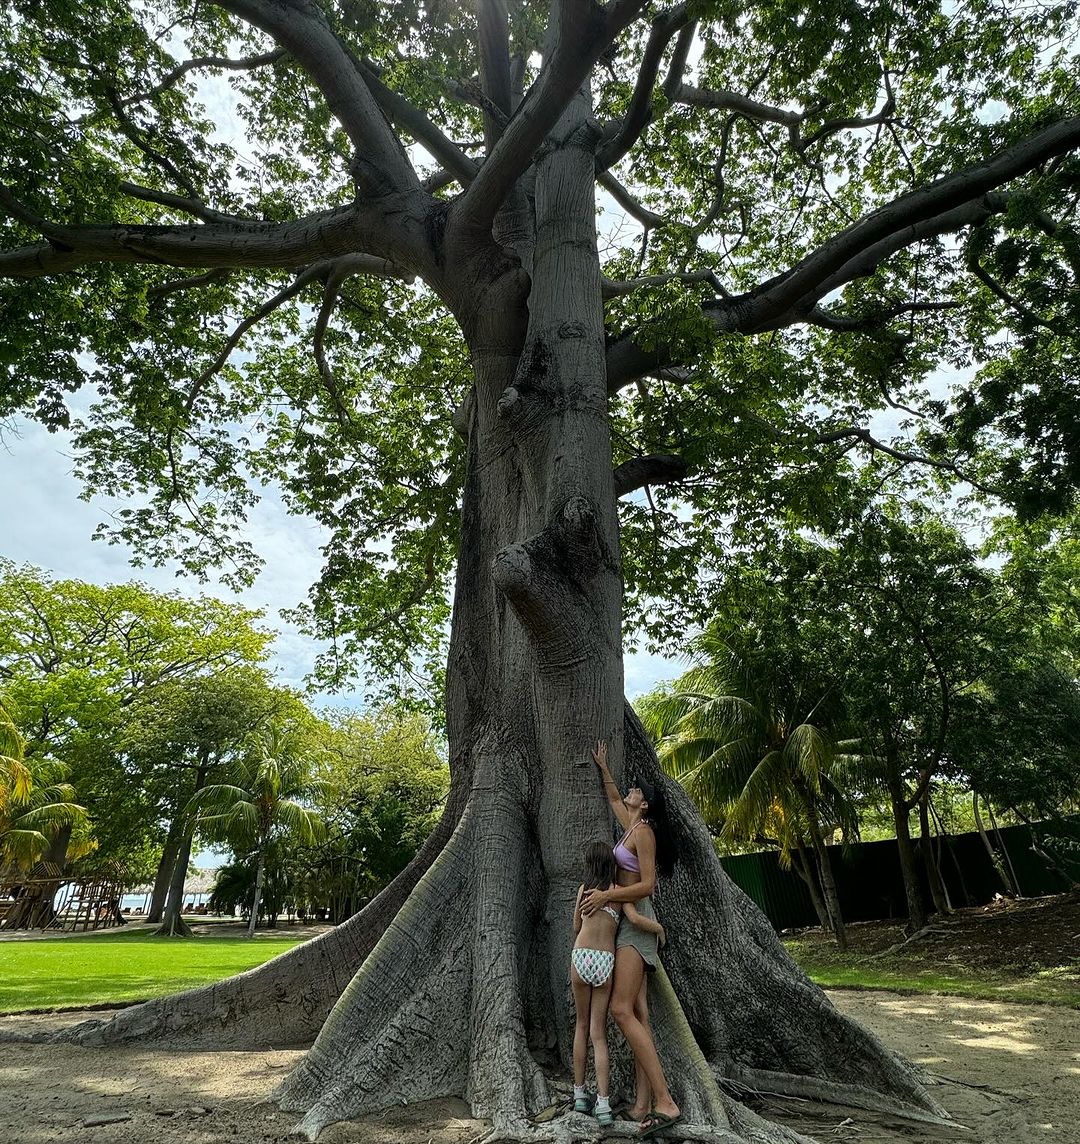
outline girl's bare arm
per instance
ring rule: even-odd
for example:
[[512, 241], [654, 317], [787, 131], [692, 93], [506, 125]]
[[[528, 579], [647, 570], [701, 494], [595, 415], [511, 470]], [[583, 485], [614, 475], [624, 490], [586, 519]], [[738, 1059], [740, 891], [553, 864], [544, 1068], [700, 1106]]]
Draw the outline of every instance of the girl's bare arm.
[[632, 924], [643, 931], [656, 934], [663, 932], [663, 927], [657, 920], [647, 917], [639, 912], [634, 903], [628, 902], [623, 904], [623, 913]]
[[635, 831], [637, 854], [640, 870], [638, 881], [626, 886], [617, 885], [607, 890], [593, 889], [584, 894], [582, 900], [582, 911], [587, 916], [608, 903], [622, 903], [633, 902], [652, 895], [656, 881], [655, 854], [655, 837], [651, 828], [645, 823], [643, 828]]

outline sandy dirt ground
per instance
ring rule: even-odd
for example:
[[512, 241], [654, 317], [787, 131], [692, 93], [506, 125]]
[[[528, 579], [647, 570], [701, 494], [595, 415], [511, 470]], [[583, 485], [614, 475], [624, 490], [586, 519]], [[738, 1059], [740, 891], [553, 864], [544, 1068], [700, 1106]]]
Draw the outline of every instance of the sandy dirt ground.
[[[906, 997], [893, 994], [839, 991], [830, 995], [838, 1006], [873, 1029], [888, 1044], [946, 1079], [933, 1090], [957, 1121], [957, 1127], [944, 1128], [885, 1120], [857, 1111], [765, 1096], [758, 1109], [824, 1141], [850, 1141], [859, 1144], [965, 1141], [969, 1144], [1076, 1144], [1080, 1139], [1080, 1010], [944, 997]], [[107, 1050], [11, 1043], [0, 1045], [0, 1140], [17, 1144], [259, 1144], [285, 1140], [296, 1118], [267, 1102], [270, 1091], [301, 1054], [294, 1050], [212, 1053], [126, 1047]], [[327, 1129], [320, 1139], [325, 1144], [464, 1144], [482, 1137], [485, 1128], [460, 1101], [447, 1100], [412, 1106]], [[78, 1014], [0, 1017], [0, 1029], [54, 1028], [78, 1019]]]

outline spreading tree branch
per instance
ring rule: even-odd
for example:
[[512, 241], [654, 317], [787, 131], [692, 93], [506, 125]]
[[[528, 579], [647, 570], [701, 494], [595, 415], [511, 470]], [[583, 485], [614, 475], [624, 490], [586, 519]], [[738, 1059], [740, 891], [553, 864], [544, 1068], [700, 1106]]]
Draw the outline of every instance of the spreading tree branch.
[[345, 256], [334, 261], [325, 272], [325, 285], [323, 299], [314, 329], [313, 348], [315, 360], [340, 422], [344, 422], [349, 416], [340, 395], [340, 389], [325, 353], [325, 335], [342, 287], [348, 278], [359, 273], [385, 274], [385, 270], [376, 269], [372, 264], [372, 260], [357, 256]]
[[513, 185], [531, 163], [538, 148], [561, 116], [600, 55], [639, 13], [645, 0], [613, 0], [603, 8], [591, 0], [553, 0], [551, 16], [557, 35], [539, 76], [507, 124], [477, 176], [455, 208], [455, 224], [466, 230], [487, 231]]
[[[295, 268], [319, 260], [362, 251], [375, 257], [384, 265], [408, 265], [412, 248], [385, 222], [384, 211], [398, 207], [397, 219], [405, 213], [398, 201], [390, 200], [373, 209], [354, 203], [295, 221], [268, 223], [155, 226], [59, 226], [11, 213], [46, 237], [46, 243], [0, 252], [0, 277], [27, 278], [55, 274], [93, 263], [151, 263], [194, 268]], [[8, 205], [4, 192], [0, 189], [0, 204]]]
[[732, 112], [754, 123], [773, 123], [787, 127], [789, 145], [799, 156], [804, 156], [812, 146], [844, 130], [880, 126], [891, 122], [895, 112], [895, 102], [886, 72], [885, 81], [887, 91], [886, 98], [880, 110], [868, 116], [839, 117], [825, 121], [809, 135], [803, 136], [802, 129], [807, 120], [820, 112], [820, 108], [796, 111], [768, 104], [729, 89], [704, 89], [684, 83], [673, 90], [670, 96], [671, 102], [706, 109]]
[[[953, 212], [972, 208], [1001, 185], [1023, 175], [1055, 156], [1074, 150], [1080, 143], [1080, 116], [1058, 122], [980, 162], [899, 197], [862, 218], [825, 243], [788, 272], [763, 284], [755, 293], [754, 303], [759, 323], [797, 307], [811, 297], [815, 300], [840, 284], [839, 277], [850, 279], [861, 272], [868, 254], [879, 250], [891, 253], [924, 233], [948, 233], [954, 225]], [[983, 203], [984, 215], [1001, 204]]]
[[707, 283], [722, 294], [727, 294], [726, 289], [711, 269], [692, 271], [649, 275], [627, 280], [616, 280], [603, 276], [601, 284], [603, 299], [609, 299], [627, 294], [639, 288], [662, 285], [675, 281], [682, 283]]
[[[602, 170], [609, 168], [624, 158], [653, 118], [653, 91], [664, 55], [670, 40], [691, 24], [687, 3], [681, 3], [658, 14], [653, 20], [636, 83], [626, 114], [618, 125], [614, 137], [600, 148], [597, 157], [597, 167]], [[685, 53], [679, 66], [680, 75], [685, 62]]]
[[[477, 15], [479, 71], [484, 102], [484, 127], [486, 152], [490, 154], [512, 112], [511, 63], [509, 49], [509, 30], [506, 0], [479, 0]], [[501, 113], [494, 116], [492, 110]]]
[[115, 89], [109, 87], [107, 91], [107, 97], [121, 131], [140, 151], [186, 192], [191, 200], [199, 201], [199, 194], [192, 180], [174, 164], [171, 159], [150, 145], [145, 138], [143, 133], [127, 113], [121, 104]]
[[305, 69], [319, 87], [329, 107], [350, 138], [356, 153], [353, 171], [360, 194], [373, 197], [419, 190], [419, 181], [401, 143], [370, 92], [351, 53], [337, 37], [314, 0], [212, 0], [218, 6], [267, 33]]
[[655, 454], [632, 458], [618, 465], [614, 471], [616, 497], [621, 497], [646, 486], [679, 482], [689, 475], [689, 466], [683, 458], [675, 455]]
[[475, 175], [478, 165], [438, 128], [424, 112], [402, 96], [382, 83], [378, 70], [371, 61], [363, 60], [356, 64], [368, 89], [381, 109], [398, 128], [410, 135], [428, 151], [457, 180], [466, 186]]
[[662, 216], [652, 211], [635, 198], [626, 187], [608, 172], [602, 172], [597, 175], [599, 185], [609, 192], [623, 210], [648, 230], [656, 229], [664, 226], [667, 220]]
[[125, 181], [119, 184], [119, 188], [122, 193], [131, 197], [169, 207], [193, 216], [207, 222], [224, 222], [236, 225], [255, 224], [255, 220], [249, 220], [212, 209], [199, 200], [156, 190]]
[[173, 294], [185, 290], [211, 284], [225, 279], [233, 272], [227, 268], [217, 268], [198, 275], [187, 276], [164, 283], [147, 291], [147, 300], [160, 300]]
[[697, 29], [697, 20], [692, 20], [682, 26], [678, 36], [669, 66], [667, 77], [661, 87], [667, 101], [672, 102], [676, 93], [683, 83], [683, 78]]
[[1044, 318], [1014, 296], [989, 273], [976, 256], [971, 256], [968, 260], [968, 267], [977, 279], [995, 296], [1016, 313], [1031, 323], [1054, 331], [1058, 331], [1058, 324]]
[[810, 439], [810, 444], [829, 444], [847, 440], [851, 442], [851, 447], [862, 441], [872, 451], [880, 452], [904, 463], [921, 465], [947, 472], [963, 481], [979, 491], [995, 497], [1000, 495], [998, 491], [980, 482], [964, 471], [954, 462], [934, 458], [897, 449], [875, 438], [867, 428], [851, 426], [819, 434]]
[[306, 286], [315, 281], [328, 271], [327, 264], [317, 263], [302, 270], [289, 285], [278, 292], [255, 311], [240, 322], [226, 340], [221, 349], [209, 366], [195, 379], [185, 401], [185, 413], [190, 414], [199, 396], [207, 384], [223, 367], [246, 333], [264, 318], [298, 295]]
[[[703, 311], [717, 334], [736, 331], [744, 333], [762, 332], [807, 320], [821, 298], [852, 281], [871, 273], [883, 260], [920, 239], [957, 232], [967, 226], [980, 224], [1006, 208], [1009, 196], [995, 189], [1035, 169], [1047, 160], [1074, 150], [1080, 143], [1080, 118], [1070, 118], [1048, 127], [982, 161], [901, 196], [866, 215], [817, 248], [789, 270], [762, 284], [749, 294], [719, 301]], [[633, 332], [612, 340], [608, 349], [608, 389], [613, 392], [641, 376], [681, 362], [670, 346], [657, 345], [644, 349], [635, 345]]]
[[784, 125], [791, 131], [796, 129], [802, 118], [802, 113], [769, 105], [745, 95], [726, 89], [702, 89], [690, 84], [683, 83], [674, 94], [673, 101], [685, 105], [708, 109], [735, 112], [747, 119], [757, 122], [770, 122]]
[[119, 100], [120, 107], [125, 107], [152, 99], [157, 95], [171, 88], [185, 75], [194, 70], [213, 69], [236, 71], [248, 71], [276, 63], [285, 58], [287, 53], [280, 48], [272, 51], [238, 59], [232, 59], [225, 57], [207, 56], [195, 58], [184, 61], [169, 72], [152, 88], [145, 92], [137, 93]]
[[843, 315], [815, 306], [806, 316], [806, 322], [837, 332], [856, 332], [880, 328], [899, 316], [916, 313], [939, 312], [958, 308], [963, 304], [956, 301], [943, 300], [939, 301], [911, 302], [900, 303], [862, 315]]

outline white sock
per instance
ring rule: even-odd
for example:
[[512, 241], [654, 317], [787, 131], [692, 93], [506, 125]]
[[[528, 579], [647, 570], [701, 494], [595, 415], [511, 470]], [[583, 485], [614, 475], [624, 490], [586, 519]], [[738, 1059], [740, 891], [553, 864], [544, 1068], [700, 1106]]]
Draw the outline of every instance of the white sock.
[[594, 1111], [603, 1113], [606, 1112], [610, 1112], [609, 1100], [608, 1096], [598, 1096], [596, 1102], [595, 1109]]
[[574, 1089], [574, 1100], [586, 1099], [587, 1095], [586, 1087], [583, 1085], [579, 1086], [575, 1084]]

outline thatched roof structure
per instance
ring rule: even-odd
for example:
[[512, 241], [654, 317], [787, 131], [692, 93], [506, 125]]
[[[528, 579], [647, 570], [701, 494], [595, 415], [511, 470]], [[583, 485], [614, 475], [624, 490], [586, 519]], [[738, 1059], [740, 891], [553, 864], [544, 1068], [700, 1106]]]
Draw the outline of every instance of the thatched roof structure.
[[[217, 877], [218, 869], [197, 869], [184, 881], [184, 896], [204, 895], [209, 894], [212, 890]], [[153, 889], [152, 884], [145, 884], [132, 887], [126, 892], [130, 895], [147, 895], [152, 893]]]

